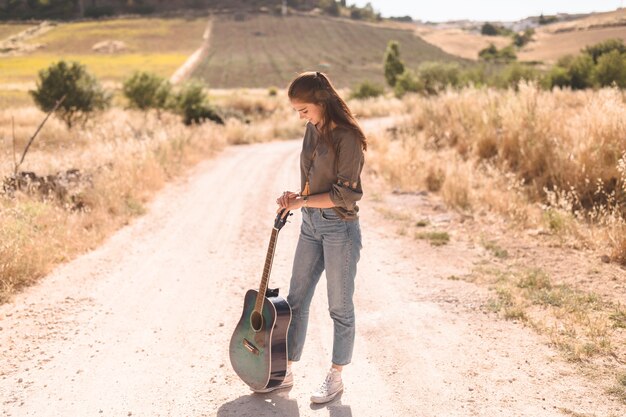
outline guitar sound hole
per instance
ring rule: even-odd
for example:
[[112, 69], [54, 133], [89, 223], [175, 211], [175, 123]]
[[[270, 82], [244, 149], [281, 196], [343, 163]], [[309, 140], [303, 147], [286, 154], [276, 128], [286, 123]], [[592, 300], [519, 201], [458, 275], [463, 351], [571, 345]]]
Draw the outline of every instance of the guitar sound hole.
[[251, 324], [252, 329], [257, 332], [261, 330], [262, 329], [263, 321], [262, 315], [259, 312], [253, 311], [250, 318]]

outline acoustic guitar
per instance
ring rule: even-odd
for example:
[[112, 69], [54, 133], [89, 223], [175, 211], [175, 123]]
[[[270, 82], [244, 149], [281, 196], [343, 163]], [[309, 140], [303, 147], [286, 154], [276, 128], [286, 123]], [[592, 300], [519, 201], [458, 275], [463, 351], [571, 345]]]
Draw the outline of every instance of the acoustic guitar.
[[277, 237], [280, 230], [284, 225], [290, 213], [282, 211], [276, 217], [269, 244], [264, 268], [259, 290], [248, 290], [244, 298], [243, 312], [230, 340], [229, 354], [232, 367], [240, 378], [253, 389], [259, 390], [276, 386], [281, 384], [285, 377], [287, 368], [287, 333], [291, 318], [291, 309], [286, 300], [278, 295], [278, 289], [268, 289], [268, 283], [272, 265]]

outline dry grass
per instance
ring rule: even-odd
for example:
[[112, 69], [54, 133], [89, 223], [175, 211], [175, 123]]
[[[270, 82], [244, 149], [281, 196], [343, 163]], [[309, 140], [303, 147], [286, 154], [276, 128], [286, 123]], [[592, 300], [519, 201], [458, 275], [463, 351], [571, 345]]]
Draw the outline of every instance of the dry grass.
[[547, 29], [540, 29], [534, 37], [535, 40], [526, 45], [518, 54], [518, 59], [522, 61], [541, 61], [547, 63], [554, 63], [561, 57], [568, 54], [577, 55], [584, 48], [601, 42], [610, 39], [618, 38], [626, 41], [626, 26], [619, 27], [600, 27], [589, 29], [555, 33]]
[[595, 293], [578, 290], [567, 284], [556, 284], [544, 270], [515, 266], [507, 269], [499, 268], [480, 268], [468, 279], [481, 284], [487, 284], [495, 290], [496, 297], [485, 306], [490, 310], [500, 314], [506, 319], [523, 321], [541, 333], [547, 335], [551, 343], [561, 351], [569, 360], [577, 362], [588, 361], [596, 357], [610, 356], [619, 357], [624, 354], [621, 344], [621, 331], [612, 325], [614, 313], [619, 306], [603, 299]]
[[[299, 137], [302, 133], [302, 123], [283, 97], [254, 96], [243, 92], [229, 96], [225, 92], [218, 101], [250, 118], [249, 122], [230, 117], [224, 127], [209, 123], [198, 126], [184, 127], [179, 117], [166, 113], [158, 120], [155, 115], [114, 109], [98, 116], [83, 129], [68, 130], [59, 120], [51, 118], [36, 140], [21, 169], [45, 175], [77, 168], [87, 180], [85, 185], [71, 192], [71, 196], [62, 200], [17, 194], [16, 198], [0, 197], [0, 303], [7, 301], [12, 294], [46, 274], [54, 266], [98, 245], [103, 239], [136, 216], [143, 214], [150, 197], [169, 180], [184, 173], [186, 169], [202, 159], [209, 157], [228, 144], [247, 143]], [[0, 178], [10, 175], [13, 169], [12, 118], [15, 126], [16, 148], [21, 151], [44, 115], [34, 107], [23, 107], [15, 110], [0, 110]], [[82, 208], [76, 210], [76, 201]]]
[[29, 24], [7, 23], [0, 23], [0, 43], [10, 36], [17, 34], [25, 30], [34, 26], [35, 25]]
[[83, 55], [89, 55], [94, 53], [92, 47], [97, 43], [109, 40], [123, 41], [129, 53], [159, 54], [176, 52], [188, 56], [200, 46], [208, 17], [178, 18], [165, 19], [161, 18], [142, 17], [138, 18], [99, 19], [94, 21], [72, 22], [60, 24], [50, 31], [42, 35], [29, 40], [30, 43], [43, 44], [45, 53], [59, 56], [68, 54]]
[[[91, 185], [80, 190], [75, 196], [85, 205], [83, 210], [68, 210], [62, 201], [30, 197], [19, 193], [16, 198], [0, 198], [0, 243], [0, 302], [7, 300], [10, 295], [21, 287], [30, 284], [49, 271], [56, 263], [68, 260], [80, 252], [95, 247], [105, 237], [135, 216], [142, 214], [149, 197], [168, 180], [184, 172], [185, 168], [212, 154], [225, 145], [224, 135], [220, 128], [209, 124], [193, 127], [184, 127], [177, 118], [167, 115], [162, 120], [112, 109], [81, 131], [67, 131], [58, 121], [52, 121], [27, 159], [23, 169], [36, 172], [41, 175], [73, 168], [79, 169], [85, 177], [91, 178]], [[36, 109], [16, 114], [16, 135], [21, 138], [18, 144], [21, 149], [26, 132], [30, 133], [43, 116]], [[3, 157], [0, 171], [4, 176], [11, 172], [10, 157]], [[0, 117], [6, 121], [8, 111], [3, 111]], [[3, 149], [4, 156], [11, 154]]]
[[[493, 233], [507, 242], [505, 250], [499, 241], [482, 239], [481, 245], [493, 256], [466, 279], [492, 288], [496, 294], [486, 307], [507, 319], [523, 322], [542, 334], [570, 360], [592, 366], [585, 368], [604, 379], [623, 367], [626, 317], [623, 305], [623, 272], [617, 266], [600, 263], [601, 254], [611, 254], [612, 262], [626, 265], [626, 133], [626, 106], [624, 93], [613, 89], [580, 92], [564, 91], [545, 92], [530, 85], [522, 85], [518, 91], [503, 91], [470, 89], [446, 92], [436, 97], [413, 96], [403, 99], [412, 117], [384, 134], [370, 136], [369, 168], [402, 192], [419, 192], [425, 189], [439, 194], [448, 205], [474, 221], [462, 226], [468, 234]], [[614, 393], [619, 396], [624, 390], [617, 384]], [[567, 248], [578, 248], [586, 251], [568, 252]], [[543, 256], [542, 250], [555, 247]]]
[[458, 28], [440, 28], [424, 25], [426, 26], [419, 26], [416, 30], [416, 34], [428, 42], [439, 47], [447, 53], [471, 60], [477, 60], [479, 51], [493, 43], [496, 47], [501, 48], [505, 47], [511, 44], [511, 38], [500, 36], [483, 36], [477, 31], [471, 31]]
[[[372, 137], [373, 167], [396, 187], [410, 191], [427, 188], [432, 191], [440, 191], [449, 205], [466, 211], [476, 205], [500, 212], [524, 226], [543, 225], [556, 234], [582, 240], [593, 248], [610, 247], [616, 261], [621, 262], [625, 260], [626, 174], [626, 110], [623, 92], [611, 89], [581, 92], [562, 91], [546, 92], [531, 85], [522, 85], [519, 92], [469, 89], [458, 92], [449, 91], [435, 98], [414, 97], [404, 101], [412, 113], [411, 121], [386, 134]], [[593, 228], [583, 227], [588, 220], [595, 224]], [[542, 203], [543, 210], [533, 203]]]

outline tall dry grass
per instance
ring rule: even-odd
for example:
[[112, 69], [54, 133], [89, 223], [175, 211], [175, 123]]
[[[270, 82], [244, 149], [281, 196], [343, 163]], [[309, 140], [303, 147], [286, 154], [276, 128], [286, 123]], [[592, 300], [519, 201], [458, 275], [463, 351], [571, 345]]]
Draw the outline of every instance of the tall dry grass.
[[[169, 180], [183, 173], [198, 161], [212, 156], [226, 145], [295, 138], [301, 136], [303, 123], [284, 101], [273, 97], [234, 96], [223, 100], [230, 108], [242, 113], [245, 117], [229, 118], [224, 126], [208, 123], [198, 126], [184, 126], [177, 115], [163, 114], [159, 120], [156, 115], [113, 109], [97, 117], [83, 128], [69, 129], [52, 117], [37, 138], [20, 169], [44, 176], [71, 169], [79, 169], [84, 183], [62, 200], [17, 192], [14, 199], [0, 193], [0, 303], [7, 301], [13, 293], [49, 272], [54, 266], [98, 245], [104, 238], [136, 216], [143, 214], [150, 197]], [[13, 134], [18, 157], [44, 115], [32, 106], [9, 110], [0, 110], [0, 181], [13, 173]]]
[[626, 264], [626, 107], [624, 94], [615, 88], [596, 91], [545, 91], [525, 83], [516, 91], [499, 91], [484, 89], [467, 89], [460, 91], [448, 91], [431, 98], [415, 96], [405, 100], [412, 117], [394, 131], [372, 139], [373, 167], [397, 187], [407, 189], [424, 188], [440, 192], [449, 204], [467, 210], [473, 207], [486, 207], [505, 214], [525, 227], [542, 223], [559, 233], [564, 231], [594, 247], [609, 246], [614, 260]]

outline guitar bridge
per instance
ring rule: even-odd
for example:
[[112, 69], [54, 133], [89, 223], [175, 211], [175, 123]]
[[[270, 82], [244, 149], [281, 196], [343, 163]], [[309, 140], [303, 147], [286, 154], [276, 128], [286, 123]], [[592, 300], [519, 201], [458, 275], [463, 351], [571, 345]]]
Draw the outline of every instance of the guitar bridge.
[[255, 346], [246, 339], [244, 338], [242, 344], [243, 342], [244, 347], [252, 353], [258, 356], [260, 352]]
[[272, 297], [277, 297], [279, 294], [279, 290], [278, 288], [274, 289], [269, 289], [269, 287], [266, 291], [266, 295], [265, 296], [269, 298]]

